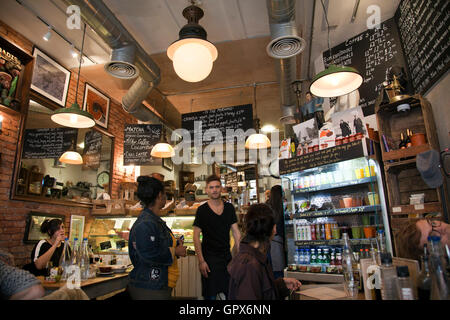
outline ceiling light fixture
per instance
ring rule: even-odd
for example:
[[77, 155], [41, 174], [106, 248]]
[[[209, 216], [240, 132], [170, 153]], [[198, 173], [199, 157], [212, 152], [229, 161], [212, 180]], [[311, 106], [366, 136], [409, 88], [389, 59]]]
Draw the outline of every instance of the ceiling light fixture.
[[334, 62], [333, 54], [330, 45], [330, 29], [326, 11], [323, 0], [321, 0], [325, 18], [327, 24], [328, 40], [328, 51], [330, 52], [331, 64], [323, 71], [319, 73], [314, 77], [309, 90], [313, 95], [320, 97], [338, 97], [349, 93], [359, 88], [363, 82], [363, 78], [359, 72], [353, 67], [336, 65]]
[[189, 82], [198, 82], [208, 77], [212, 69], [213, 63], [217, 58], [218, 52], [216, 48], [211, 42], [207, 41], [207, 33], [203, 27], [197, 23], [203, 17], [204, 13], [202, 9], [194, 5], [194, 1], [191, 1], [192, 5], [185, 8], [182, 14], [189, 22], [179, 31], [179, 39], [171, 44], [167, 50], [167, 55], [173, 62], [173, 66], [175, 71], [180, 78]]
[[273, 125], [269, 124], [264, 125], [261, 129], [261, 132], [268, 133], [274, 132], [276, 129]]
[[249, 136], [246, 141], [245, 146], [246, 149], [264, 149], [269, 148], [271, 147], [271, 143], [267, 136], [263, 134], [257, 133], [260, 129], [260, 121], [257, 117], [256, 93], [256, 84], [254, 84], [254, 92], [253, 97], [254, 95], [255, 117], [255, 127], [256, 133]]
[[76, 141], [72, 140], [72, 144], [71, 149], [70, 149], [62, 154], [58, 161], [62, 163], [80, 165], [78, 164], [83, 164], [83, 160], [81, 155], [77, 152], [76, 151], [75, 146], [75, 142]]
[[73, 44], [72, 43], [70, 51], [71, 55], [73, 58], [77, 58], [78, 57], [78, 53], [75, 49]]
[[50, 26], [48, 26], [48, 30], [46, 34], [43, 37], [43, 38], [45, 41], [49, 41], [52, 35], [52, 27]]
[[[81, 64], [83, 59], [80, 58], [78, 73], [77, 83], [75, 97], [75, 102], [68, 108], [60, 108], [54, 111], [51, 116], [51, 120], [59, 124], [67, 127], [78, 128], [89, 128], [95, 126], [95, 122], [93, 116], [88, 112], [81, 109], [77, 102], [78, 96], [78, 90], [80, 79]], [[81, 52], [80, 53], [82, 58], [83, 52], [85, 35], [86, 31], [86, 25], [85, 23], [84, 28]]]
[[170, 158], [174, 156], [175, 152], [173, 148], [167, 141], [166, 135], [166, 131], [164, 125], [162, 125], [161, 135], [160, 142], [153, 147], [151, 151], [151, 156], [155, 158]]

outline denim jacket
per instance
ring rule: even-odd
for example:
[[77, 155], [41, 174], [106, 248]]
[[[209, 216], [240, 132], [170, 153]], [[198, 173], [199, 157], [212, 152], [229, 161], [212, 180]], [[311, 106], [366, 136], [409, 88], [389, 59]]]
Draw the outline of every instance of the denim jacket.
[[130, 281], [130, 285], [141, 288], [153, 290], [162, 290], [168, 288], [168, 268], [173, 262], [173, 258], [169, 248], [172, 247], [173, 241], [171, 235], [171, 231], [166, 225], [164, 221], [150, 210], [146, 208], [141, 213], [131, 229], [129, 239], [129, 255], [134, 267], [129, 275]]

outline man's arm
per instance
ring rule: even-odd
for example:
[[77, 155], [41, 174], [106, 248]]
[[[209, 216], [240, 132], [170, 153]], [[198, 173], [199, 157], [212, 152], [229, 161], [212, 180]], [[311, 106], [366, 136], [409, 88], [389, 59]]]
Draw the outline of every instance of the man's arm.
[[199, 269], [202, 275], [206, 278], [208, 277], [208, 272], [211, 272], [210, 271], [209, 267], [204, 258], [202, 252], [202, 247], [201, 243], [200, 238], [201, 229], [197, 226], [193, 226], [194, 233], [193, 237], [195, 250], [198, 260], [199, 265]]
[[236, 252], [240, 251], [239, 250], [239, 246], [241, 238], [241, 234], [238, 227], [237, 223], [235, 223], [231, 225], [232, 237], [233, 235], [235, 245], [236, 247]]

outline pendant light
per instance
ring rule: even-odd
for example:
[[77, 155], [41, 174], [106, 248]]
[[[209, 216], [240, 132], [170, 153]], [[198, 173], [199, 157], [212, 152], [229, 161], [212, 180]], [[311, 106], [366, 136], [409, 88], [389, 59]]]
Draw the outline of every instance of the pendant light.
[[332, 61], [330, 65], [323, 71], [317, 74], [313, 79], [309, 90], [314, 96], [323, 97], [336, 97], [344, 95], [356, 90], [360, 87], [363, 81], [363, 77], [354, 67], [336, 65], [334, 62], [333, 55], [330, 46], [330, 29], [323, 0], [321, 0], [325, 18], [327, 24], [328, 40], [328, 48]]
[[210, 73], [212, 69], [213, 63], [217, 58], [218, 52], [216, 48], [211, 42], [207, 41], [207, 34], [205, 30], [198, 22], [204, 15], [203, 10], [195, 5], [193, 0], [191, 5], [185, 8], [182, 13], [188, 22], [179, 32], [179, 39], [171, 44], [167, 50], [167, 55], [173, 62], [173, 66], [175, 71], [180, 78], [189, 82], [198, 82], [206, 78]]
[[173, 148], [167, 141], [166, 135], [166, 131], [164, 125], [162, 125], [162, 128], [160, 142], [153, 147], [151, 151], [151, 156], [155, 158], [170, 158], [174, 156], [175, 152]]
[[63, 153], [59, 159], [59, 162], [69, 164], [74, 164], [76, 165], [83, 164], [83, 160], [81, 155], [77, 152], [76, 151], [75, 146], [75, 142], [76, 141], [72, 140], [72, 144], [71, 149]]
[[260, 130], [260, 121], [257, 117], [256, 93], [256, 84], [254, 84], [254, 90], [253, 97], [254, 95], [255, 117], [255, 129], [257, 133], [250, 135], [247, 139], [245, 144], [245, 148], [248, 149], [264, 149], [272, 147], [270, 141], [266, 135], [257, 132]]
[[83, 32], [82, 47], [80, 53], [80, 61], [78, 71], [78, 76], [76, 90], [75, 98], [75, 102], [68, 108], [60, 108], [54, 111], [51, 116], [52, 121], [59, 124], [63, 126], [75, 128], [89, 128], [95, 126], [95, 122], [93, 116], [88, 112], [81, 109], [77, 102], [78, 96], [78, 90], [80, 79], [80, 74], [82, 61], [84, 42], [86, 30], [86, 25], [85, 23]]

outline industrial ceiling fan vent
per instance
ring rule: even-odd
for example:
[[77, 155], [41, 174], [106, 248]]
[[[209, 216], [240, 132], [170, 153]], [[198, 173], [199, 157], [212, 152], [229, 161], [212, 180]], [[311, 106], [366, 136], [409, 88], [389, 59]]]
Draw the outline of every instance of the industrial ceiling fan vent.
[[306, 41], [302, 38], [298, 36], [290, 35], [282, 36], [274, 39], [267, 45], [266, 50], [269, 56], [273, 58], [280, 59], [284, 59], [293, 57], [301, 53], [305, 49], [306, 45]]
[[135, 61], [135, 48], [133, 45], [129, 45], [119, 48], [113, 49], [110, 62], [106, 63], [104, 67], [106, 72], [113, 76], [117, 78], [124, 79], [131, 79], [136, 78], [139, 74], [139, 69], [134, 65]]

